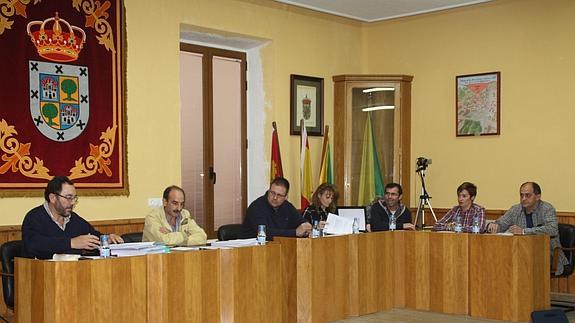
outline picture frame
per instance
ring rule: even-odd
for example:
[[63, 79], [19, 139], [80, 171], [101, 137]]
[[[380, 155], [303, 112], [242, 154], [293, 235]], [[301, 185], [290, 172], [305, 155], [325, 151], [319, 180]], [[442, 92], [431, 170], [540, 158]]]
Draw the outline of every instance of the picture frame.
[[456, 76], [456, 136], [475, 136], [500, 135], [500, 98], [501, 76], [499, 71], [485, 73], [464, 75]]
[[291, 74], [290, 77], [290, 135], [301, 135], [300, 120], [304, 119], [306, 129], [308, 136], [323, 136], [323, 83], [324, 79], [315, 77], [306, 76]]

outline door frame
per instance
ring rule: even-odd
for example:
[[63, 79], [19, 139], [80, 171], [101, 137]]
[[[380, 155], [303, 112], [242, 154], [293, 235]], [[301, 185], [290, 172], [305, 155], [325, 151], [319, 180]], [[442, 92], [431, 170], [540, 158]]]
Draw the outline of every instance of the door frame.
[[[241, 121], [241, 142], [243, 147], [241, 151], [241, 161], [242, 165], [241, 182], [241, 194], [242, 198], [241, 207], [242, 212], [241, 216], [243, 221], [247, 207], [247, 109], [247, 80], [246, 76], [247, 66], [247, 56], [245, 52], [241, 52], [180, 42], [180, 51], [190, 52], [202, 54], [203, 127], [204, 131], [203, 140], [204, 149], [203, 162], [204, 167], [203, 174], [210, 174], [210, 166], [213, 170], [214, 161], [213, 130], [213, 93], [212, 60], [214, 56], [236, 59], [240, 60], [241, 68]], [[215, 217], [214, 210], [214, 185], [210, 176], [203, 176], [204, 202], [204, 216], [205, 220], [204, 229], [209, 238], [216, 238], [217, 234], [214, 227], [214, 221]]]

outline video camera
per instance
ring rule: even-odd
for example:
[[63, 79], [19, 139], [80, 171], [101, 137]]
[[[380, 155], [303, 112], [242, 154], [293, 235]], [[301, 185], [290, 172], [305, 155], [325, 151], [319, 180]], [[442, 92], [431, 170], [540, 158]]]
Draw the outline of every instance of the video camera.
[[416, 165], [417, 167], [416, 172], [419, 172], [426, 169], [431, 163], [432, 165], [432, 159], [430, 159], [423, 157], [418, 157], [416, 160]]

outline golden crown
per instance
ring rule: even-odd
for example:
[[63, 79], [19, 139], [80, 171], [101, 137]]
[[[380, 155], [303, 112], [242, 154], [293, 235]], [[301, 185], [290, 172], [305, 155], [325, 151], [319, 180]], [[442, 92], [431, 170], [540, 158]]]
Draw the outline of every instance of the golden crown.
[[[36, 48], [39, 55], [51, 61], [62, 62], [69, 62], [77, 59], [85, 41], [86, 37], [85, 33], [81, 28], [71, 25], [66, 20], [60, 19], [56, 11], [55, 16], [42, 21], [31, 21], [27, 26], [27, 32]], [[33, 27], [37, 27], [35, 31], [31, 31]], [[68, 30], [62, 30], [63, 25]]]

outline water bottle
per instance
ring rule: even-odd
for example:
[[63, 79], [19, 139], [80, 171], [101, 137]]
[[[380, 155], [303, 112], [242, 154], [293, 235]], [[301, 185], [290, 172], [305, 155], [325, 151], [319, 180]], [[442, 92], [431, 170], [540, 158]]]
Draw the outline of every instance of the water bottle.
[[112, 255], [111, 254], [109, 243], [109, 236], [107, 235], [101, 235], [100, 238], [100, 257], [104, 258], [108, 258]]
[[355, 217], [353, 222], [352, 231], [353, 234], [359, 234], [359, 219], [356, 217]]
[[391, 231], [395, 231], [396, 229], [396, 219], [395, 214], [391, 214], [389, 217], [389, 230]]
[[461, 233], [462, 231], [461, 217], [459, 216], [457, 216], [455, 222], [454, 231], [457, 233]]
[[480, 232], [479, 222], [479, 218], [477, 215], [473, 217], [472, 228], [472, 233], [477, 234], [481, 233]]
[[318, 220], [314, 220], [312, 229], [311, 238], [318, 238], [320, 237], [319, 222]]
[[257, 242], [260, 245], [265, 245], [266, 241], [266, 226], [264, 225], [258, 225]]

